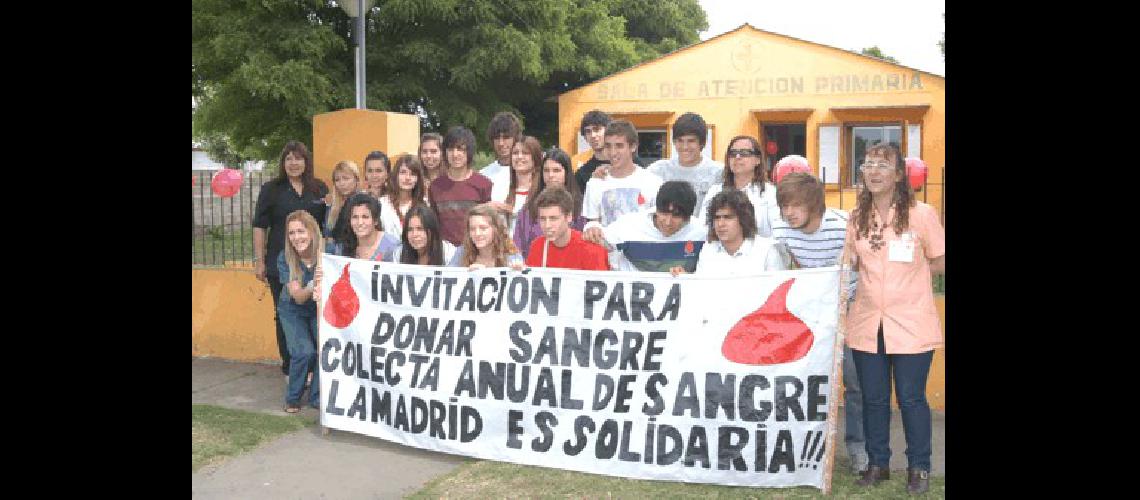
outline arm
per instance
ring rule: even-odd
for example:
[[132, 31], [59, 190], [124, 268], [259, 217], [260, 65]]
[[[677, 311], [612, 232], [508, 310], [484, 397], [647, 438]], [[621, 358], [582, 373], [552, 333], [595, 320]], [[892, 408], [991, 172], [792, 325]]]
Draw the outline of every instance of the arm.
[[266, 272], [266, 266], [264, 261], [266, 256], [266, 233], [265, 229], [258, 227], [253, 227], [254, 266], [256, 279], [267, 283]]
[[787, 270], [788, 268], [784, 260], [778, 247], [778, 243], [771, 245], [765, 258], [764, 270]]
[[936, 258], [928, 260], [930, 270], [933, 275], [940, 274], [944, 274], [945, 270], [945, 256], [944, 254]]

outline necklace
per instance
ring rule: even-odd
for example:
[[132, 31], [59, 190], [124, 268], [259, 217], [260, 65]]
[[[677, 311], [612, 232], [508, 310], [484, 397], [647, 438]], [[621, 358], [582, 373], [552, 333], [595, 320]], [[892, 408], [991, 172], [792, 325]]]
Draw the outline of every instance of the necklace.
[[872, 222], [870, 238], [869, 239], [871, 248], [874, 252], [882, 248], [883, 242], [883, 230], [885, 226], [880, 224], [876, 210], [872, 206]]

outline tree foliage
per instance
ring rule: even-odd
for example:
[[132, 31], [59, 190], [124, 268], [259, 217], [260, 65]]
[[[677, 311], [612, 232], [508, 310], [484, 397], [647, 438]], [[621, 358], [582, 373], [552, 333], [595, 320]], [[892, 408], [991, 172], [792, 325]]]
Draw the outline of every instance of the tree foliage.
[[[524, 122], [526, 132], [549, 144], [556, 138], [557, 105], [548, 98], [638, 63], [699, 41], [698, 31], [708, 28], [706, 17], [696, 0], [653, 1], [633, 0], [378, 0], [366, 18], [367, 108], [419, 114], [423, 131], [441, 131], [459, 123], [472, 129], [486, 148], [483, 131], [495, 111], [513, 110]], [[274, 158], [286, 140], [298, 139], [312, 145], [312, 115], [355, 106], [352, 31], [355, 23], [334, 2], [314, 0], [193, 0], [192, 94], [199, 102], [193, 121], [194, 138], [225, 136], [234, 152], [260, 159]]]
[[863, 55], [874, 57], [878, 59], [883, 60], [889, 62], [898, 64], [898, 60], [892, 57], [886, 55], [882, 53], [881, 49], [877, 45], [871, 47], [862, 49], [860, 53]]

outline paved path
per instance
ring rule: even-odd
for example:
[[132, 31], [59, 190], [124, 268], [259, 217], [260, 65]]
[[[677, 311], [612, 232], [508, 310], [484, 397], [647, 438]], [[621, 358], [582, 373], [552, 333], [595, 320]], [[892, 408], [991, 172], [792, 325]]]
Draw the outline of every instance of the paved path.
[[[231, 498], [254, 499], [330, 498], [345, 499], [368, 498], [400, 498], [420, 489], [429, 481], [472, 459], [464, 457], [423, 450], [349, 432], [335, 431], [323, 437], [317, 425], [283, 436], [236, 457], [230, 457], [220, 464], [204, 467], [192, 475], [192, 496], [199, 498]], [[192, 403], [215, 405], [228, 408], [282, 415], [285, 379], [277, 365], [232, 362], [218, 359], [194, 358], [192, 366]], [[933, 442], [932, 471], [935, 475], [944, 475], [945, 414], [935, 411], [933, 415]], [[905, 441], [898, 411], [892, 415], [891, 432], [892, 470], [905, 470]], [[317, 410], [305, 407], [300, 414], [317, 420]], [[846, 456], [842, 446], [836, 456]], [[839, 435], [843, 436], [842, 413]]]

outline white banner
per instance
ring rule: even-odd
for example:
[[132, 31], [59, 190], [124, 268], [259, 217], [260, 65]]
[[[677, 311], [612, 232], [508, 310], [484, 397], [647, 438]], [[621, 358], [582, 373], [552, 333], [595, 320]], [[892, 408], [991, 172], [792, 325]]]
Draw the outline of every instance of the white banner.
[[624, 477], [747, 486], [823, 486], [830, 401], [838, 301], [838, 268], [772, 272], [728, 278], [673, 277], [666, 273], [594, 272], [536, 268], [521, 272], [498, 268], [478, 271], [363, 261], [323, 255], [322, 305], [319, 356], [322, 425], [426, 449], [488, 459]]

